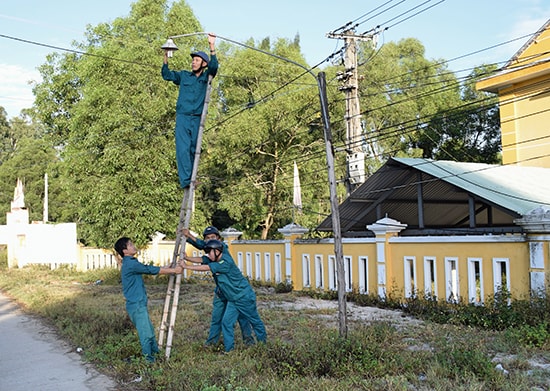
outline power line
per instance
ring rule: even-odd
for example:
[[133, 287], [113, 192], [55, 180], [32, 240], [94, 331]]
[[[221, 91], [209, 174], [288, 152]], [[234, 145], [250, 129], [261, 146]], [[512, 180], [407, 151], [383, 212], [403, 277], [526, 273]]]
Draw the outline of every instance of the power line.
[[[337, 32], [355, 28], [360, 24], [355, 22], [367, 16], [388, 4], [392, 2], [393, 2], [393, 0], [389, 0], [383, 4], [368, 12], [362, 15], [350, 22], [349, 22], [342, 26], [332, 31], [332, 33], [337, 33]], [[387, 8], [379, 13], [366, 20], [360, 23], [363, 23], [373, 18], [382, 14], [392, 8], [404, 2], [406, 0], [401, 0], [399, 3], [391, 7]]]
[[[437, 116], [441, 116], [447, 113], [451, 114], [448, 117], [451, 121], [454, 116], [461, 116], [466, 115], [469, 113], [474, 113], [481, 112], [491, 107], [495, 107], [493, 103], [483, 106], [477, 107], [465, 112], [463, 110], [464, 108], [481, 103], [480, 101], [474, 101], [463, 104], [465, 105], [452, 108], [445, 112], [441, 112], [437, 113]], [[399, 132], [399, 134], [406, 134], [409, 130], [414, 131], [418, 130], [418, 122], [422, 122], [423, 118], [415, 118], [417, 119], [410, 120], [411, 124], [405, 127], [401, 126], [395, 133]], [[375, 137], [373, 140], [382, 141], [391, 137], [391, 133], [387, 133], [382, 137]], [[322, 154], [319, 152], [306, 155], [308, 160], [316, 157], [315, 154]], [[519, 99], [529, 99], [529, 95], [521, 98], [515, 98], [515, 101], [519, 101]], [[538, 112], [529, 115], [536, 115], [548, 111], [549, 109]], [[384, 155], [391, 155], [391, 151], [384, 151]], [[524, 140], [520, 143], [526, 143], [534, 140]], [[430, 119], [434, 116], [426, 116], [425, 119]], [[537, 139], [547, 138], [545, 137], [537, 137]], [[407, 123], [401, 123], [402, 126]], [[380, 133], [383, 129], [379, 129]], [[300, 158], [296, 161], [300, 162]], [[487, 101], [492, 100], [488, 98]], [[452, 159], [456, 161], [458, 159]], [[394, 126], [388, 127], [393, 128]]]
[[[71, 52], [79, 54], [88, 55], [112, 60], [125, 62], [143, 66], [148, 66], [152, 67], [154, 65], [139, 63], [134, 61], [130, 61], [122, 59], [119, 59], [111, 57], [88, 53], [76, 50], [57, 47], [55, 46], [43, 44], [37, 42], [25, 40], [0, 34], [0, 37], [8, 38], [9, 39], [14, 39], [23, 42], [53, 48], [58, 50], [62, 50]], [[472, 55], [481, 51], [486, 50], [502, 45], [503, 44], [498, 44], [486, 49], [480, 50], [469, 54], [464, 56]], [[517, 40], [524, 37], [521, 37], [516, 39], [505, 42], [504, 44]], [[462, 56], [456, 58], [462, 58]], [[299, 78], [295, 78], [296, 81]]]
[[[139, 65], [144, 65], [146, 64], [141, 64], [136, 62], [124, 60], [116, 59], [104, 56], [95, 55], [78, 51], [71, 50], [71, 51], [76, 53], [90, 55], [98, 57], [110, 59], [119, 61], [131, 63]], [[52, 47], [48, 45], [46, 45], [49, 47]], [[277, 91], [276, 89], [275, 93]], [[55, 48], [54, 46], [53, 48]], [[476, 51], [475, 53], [477, 53]]]
[[122, 62], [137, 65], [148, 67], [152, 67], [154, 65], [141, 63], [134, 61], [127, 60], [108, 56], [101, 55], [74, 49], [70, 49], [51, 45], [23, 39], [2, 34], [0, 34], [0, 38], [4, 38], [21, 42], [37, 46], [41, 46], [60, 51], [94, 57]]
[[[463, 104], [465, 105], [452, 108], [444, 112], [440, 112], [435, 115], [439, 117], [447, 114], [451, 114], [448, 117], [451, 121], [454, 116], [462, 116], [469, 113], [474, 113], [481, 112], [489, 108], [494, 107], [493, 103], [474, 108], [465, 112], [461, 110], [467, 107], [481, 103], [484, 101], [474, 101]], [[412, 124], [403, 127], [406, 123], [395, 124], [387, 128], [392, 128], [401, 125], [401, 127], [394, 132], [397, 134], [406, 134], [409, 130], [414, 131], [418, 130], [418, 122], [422, 122], [423, 118], [416, 118], [407, 122]], [[518, 145], [522, 143], [526, 143], [550, 137], [550, 136], [542, 136], [534, 139], [524, 140], [518, 143], [511, 144], [507, 144], [506, 147], [510, 147], [514, 145]], [[522, 118], [539, 114], [550, 111], [549, 108], [517, 118], [508, 120], [503, 122], [521, 119]], [[522, 96], [524, 97], [509, 99], [511, 100], [501, 102], [501, 104], [505, 104], [517, 102], [524, 99], [529, 99], [531, 96]], [[378, 136], [373, 138], [372, 141], [382, 141], [391, 137], [391, 133], [387, 133], [382, 137]], [[383, 155], [391, 155], [391, 151], [385, 151]], [[488, 98], [484, 100], [490, 103], [493, 98]], [[432, 119], [434, 116], [426, 116], [425, 119]], [[379, 129], [379, 133], [385, 129], [381, 129]], [[452, 159], [453, 156], [449, 154]]]
[[[410, 19], [424, 12], [445, 1], [446, 0], [441, 0], [435, 4], [420, 10], [413, 14], [403, 18], [392, 25], [383, 28], [382, 31], [385, 31]], [[380, 27], [406, 15], [414, 11], [428, 3], [429, 3], [433, 0], [427, 0], [422, 3], [396, 16], [381, 24], [380, 23]]]
[[[482, 101], [476, 101], [468, 102], [462, 105], [451, 108], [445, 111], [436, 113], [437, 117], [450, 114], [448, 118], [452, 120], [453, 117], [471, 113], [481, 112], [488, 108], [495, 107], [495, 103], [491, 103], [495, 98], [487, 98], [483, 101], [487, 101], [490, 104], [481, 106], [465, 112], [463, 110], [470, 106], [481, 104], [484, 102]], [[398, 128], [393, 133], [401, 135], [408, 133], [408, 131], [414, 131], [418, 130], [418, 123], [422, 123], [423, 121], [433, 119], [435, 115], [427, 115], [424, 117], [416, 118], [386, 127], [378, 129], [378, 133], [382, 133], [386, 129]], [[370, 140], [374, 141], [382, 141], [391, 137], [392, 133], [385, 133], [383, 137], [378, 136]], [[528, 99], [528, 96], [521, 98], [515, 98], [515, 102], [521, 99]], [[384, 156], [391, 152], [385, 151]], [[246, 153], [244, 150], [242, 154]], [[415, 97], [409, 98], [414, 99]]]
[[[108, 59], [130, 63], [132, 63], [138, 65], [148, 65], [131, 61], [118, 59], [110, 57], [86, 53], [81, 51], [65, 49], [56, 47], [54, 46], [41, 44], [30, 41], [17, 39], [18, 40], [29, 43], [38, 44], [42, 46], [46, 46], [52, 48], [69, 51], [80, 54], [90, 55], [103, 58]], [[6, 37], [11, 39], [15, 39], [13, 37], [3, 36], [5, 35], [0, 35], [2, 37]], [[477, 53], [480, 51], [477, 51], [473, 53]], [[507, 41], [510, 42], [512, 41]]]

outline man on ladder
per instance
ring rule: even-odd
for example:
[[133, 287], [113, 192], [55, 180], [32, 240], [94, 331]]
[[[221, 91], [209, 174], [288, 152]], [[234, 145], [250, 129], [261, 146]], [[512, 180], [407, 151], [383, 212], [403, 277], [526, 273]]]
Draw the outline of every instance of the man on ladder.
[[[168, 64], [169, 50], [165, 48], [164, 59], [161, 72], [164, 79], [172, 82], [180, 87], [176, 108], [176, 127], [175, 132], [177, 165], [180, 185], [184, 190], [172, 262], [172, 266], [176, 265], [179, 259], [184, 259], [186, 239], [182, 240], [182, 228], [188, 228], [192, 212], [192, 205], [199, 160], [204, 124], [209, 104], [212, 78], [216, 75], [218, 67], [214, 44], [216, 36], [209, 32], [208, 37], [211, 56], [201, 51], [191, 53], [192, 61], [192, 71], [174, 71], [169, 69]], [[181, 274], [169, 278], [167, 292], [159, 334], [159, 347], [164, 346], [164, 338], [166, 333], [165, 357], [169, 360], [181, 282]]]
[[174, 71], [169, 69], [168, 62], [168, 49], [164, 54], [164, 60], [161, 73], [164, 80], [170, 81], [179, 86], [179, 93], [176, 105], [176, 124], [175, 128], [176, 156], [180, 186], [186, 189], [190, 184], [201, 118], [204, 106], [209, 76], [215, 77], [218, 69], [218, 63], [215, 51], [215, 34], [209, 33], [208, 38], [210, 49], [210, 57], [202, 51], [197, 51], [190, 54], [192, 58], [191, 70]]

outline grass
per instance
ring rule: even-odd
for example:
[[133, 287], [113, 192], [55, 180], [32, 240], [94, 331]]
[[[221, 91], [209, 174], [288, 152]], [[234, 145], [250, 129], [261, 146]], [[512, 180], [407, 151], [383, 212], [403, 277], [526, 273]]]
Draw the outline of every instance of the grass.
[[[213, 286], [211, 281], [191, 280], [182, 284], [171, 356], [169, 362], [162, 358], [148, 366], [141, 357], [137, 335], [125, 312], [118, 271], [109, 270], [80, 273], [67, 269], [51, 270], [35, 266], [22, 269], [2, 269], [0, 275], [0, 290], [16, 299], [27, 311], [43, 317], [75, 348], [82, 348], [84, 359], [95, 364], [98, 369], [117, 380], [122, 390], [240, 390], [466, 390], [525, 390], [548, 389], [550, 385], [550, 373], [541, 365], [550, 362], [546, 325], [529, 326], [529, 339], [537, 343], [529, 343], [519, 328], [505, 328], [501, 330], [429, 320], [414, 326], [405, 326], [397, 323], [349, 321], [348, 338], [340, 338], [334, 321], [327, 323], [327, 315], [337, 318], [337, 312], [326, 309], [299, 311], [292, 308], [292, 303], [300, 298], [300, 294], [257, 286], [259, 310], [268, 332], [268, 344], [246, 348], [242, 345], [237, 331], [236, 351], [224, 355], [220, 349], [203, 347], [209, 326]], [[156, 326], [160, 323], [167, 282], [165, 276], [146, 278], [152, 320]], [[507, 376], [494, 368], [499, 362], [508, 372]], [[130, 381], [139, 375], [143, 379], [139, 384]], [[419, 302], [413, 307], [419, 312]]]

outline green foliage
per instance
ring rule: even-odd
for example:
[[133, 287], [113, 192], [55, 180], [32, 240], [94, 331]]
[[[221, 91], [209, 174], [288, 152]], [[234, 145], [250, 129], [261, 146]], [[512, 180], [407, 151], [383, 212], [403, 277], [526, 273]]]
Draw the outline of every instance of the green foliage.
[[535, 347], [539, 348], [544, 346], [550, 343], [550, 328], [548, 322], [544, 322], [537, 325], [522, 325], [516, 328], [512, 328], [507, 330], [507, 337], [523, 345]]
[[40, 138], [44, 136], [44, 128], [39, 124], [33, 121], [34, 113], [32, 110], [27, 109], [23, 109], [20, 115], [11, 119], [7, 119], [5, 110], [0, 105], [0, 164], [2, 163], [13, 154], [21, 140], [27, 138]]
[[[113, 23], [89, 27], [86, 42], [78, 43], [78, 49], [89, 54], [85, 56], [66, 55], [49, 57], [49, 62], [41, 68], [44, 81], [36, 87], [38, 112], [63, 148], [63, 166], [61, 171], [71, 202], [67, 205], [66, 216], [79, 224], [79, 237], [85, 244], [110, 247], [115, 239], [123, 235], [130, 236], [138, 245], [147, 242], [155, 231], [171, 233], [176, 225], [183, 192], [178, 189], [173, 136], [174, 120], [174, 104], [177, 91], [169, 86], [159, 75], [162, 61], [161, 45], [177, 26], [177, 33], [200, 30], [200, 26], [185, 2], [176, 2], [169, 10], [165, 0], [142, 0], [133, 4], [129, 17], [116, 19]], [[199, 43], [195, 38], [186, 44]]]
[[445, 369], [446, 376], [452, 379], [457, 379], [467, 374], [471, 374], [482, 380], [489, 380], [495, 373], [492, 361], [488, 358], [486, 353], [481, 350], [476, 346], [453, 346], [444, 347], [435, 354], [437, 362]]
[[11, 132], [10, 125], [7, 118], [7, 113], [4, 107], [0, 106], [0, 163], [1, 165], [8, 155], [11, 148], [10, 135]]
[[[384, 363], [392, 362], [390, 350], [382, 351], [378, 349], [382, 341], [373, 341], [373, 335], [359, 334], [353, 333], [348, 339], [341, 338], [333, 331], [306, 338], [300, 344], [277, 341], [271, 343], [263, 349], [258, 351], [263, 355], [258, 358], [282, 379], [300, 377], [311, 377], [315, 378], [330, 377], [341, 378], [355, 372], [366, 373], [373, 377], [380, 376], [386, 369]], [[383, 331], [386, 337], [393, 332]]]
[[493, 94], [475, 90], [475, 82], [493, 73], [497, 66], [483, 66], [475, 69], [468, 77], [467, 81], [461, 88], [461, 98], [460, 105], [456, 107], [439, 111], [429, 122], [421, 133], [417, 144], [423, 151], [423, 157], [438, 159], [454, 160], [468, 162], [481, 162], [493, 164], [500, 162], [501, 141], [500, 136], [500, 116], [497, 102], [498, 98]]
[[459, 86], [454, 75], [440, 62], [427, 60], [424, 56], [426, 50], [418, 40], [410, 38], [395, 43], [391, 42], [383, 45], [375, 56], [372, 49], [363, 49], [361, 55], [362, 65], [359, 70], [366, 80], [360, 84], [361, 110], [369, 114], [365, 117], [366, 149], [373, 159], [367, 163], [369, 171], [373, 171], [390, 156], [416, 156], [416, 143], [426, 123], [436, 112], [459, 105]]
[[416, 297], [407, 299], [403, 306], [403, 310], [417, 317], [439, 323], [446, 323], [500, 331], [505, 330], [509, 337], [522, 344], [539, 347], [550, 342], [550, 300], [543, 296], [530, 298], [526, 300], [518, 298], [514, 300], [507, 291], [499, 291], [482, 306], [478, 305], [461, 303], [453, 303], [433, 298], [424, 298]]
[[293, 291], [293, 286], [292, 282], [288, 282], [284, 281], [282, 282], [276, 283], [269, 281], [265, 281], [252, 279], [248, 282], [255, 288], [271, 288], [276, 293], [289, 293]]
[[338, 298], [338, 292], [333, 290], [328, 290], [312, 289], [308, 289], [301, 292], [302, 294], [306, 295], [315, 299], [330, 300], [337, 300]]
[[[77, 222], [79, 238], [84, 244], [110, 247], [113, 240], [122, 235], [130, 236], [139, 244], [146, 242], [155, 231], [171, 234], [176, 226], [182, 194], [178, 187], [173, 136], [177, 87], [162, 80], [159, 74], [162, 58], [160, 47], [167, 36], [203, 30], [185, 1], [169, 4], [161, 0], [141, 0], [133, 4], [129, 16], [88, 28], [85, 41], [77, 44], [77, 49], [89, 55], [51, 55], [40, 69], [44, 81], [35, 87], [37, 114], [57, 145], [61, 145], [63, 162], [58, 171], [69, 198], [61, 217]], [[304, 86], [285, 85], [296, 77], [296, 66], [249, 49], [237, 50], [222, 42], [218, 52], [222, 69], [215, 81], [204, 140], [193, 226], [216, 225], [222, 229], [231, 225], [253, 237], [277, 236], [277, 229], [292, 221], [292, 178], [294, 160], [305, 160], [299, 167], [302, 181], [313, 185], [303, 187], [304, 209], [314, 213], [296, 215], [297, 222], [312, 228], [319, 223], [319, 214], [327, 214], [328, 206], [325, 185], [325, 174], [317, 168], [323, 165], [324, 153], [319, 124], [317, 89], [313, 78]], [[292, 42], [285, 39], [265, 40], [258, 45], [261, 49], [304, 64], [297, 38]], [[191, 36], [177, 42], [180, 50], [171, 61], [172, 69], [189, 69], [189, 58], [183, 54], [206, 45], [205, 36]], [[248, 112], [239, 112], [248, 104]]]
[[275, 287], [275, 292], [278, 293], [288, 293], [292, 292], [294, 288], [292, 282], [279, 282]]
[[403, 306], [402, 296], [401, 292], [397, 292], [393, 290], [389, 292], [386, 297], [381, 297], [376, 293], [372, 292], [368, 293], [360, 293], [355, 289], [351, 292], [347, 293], [347, 300], [362, 306], [370, 306], [383, 308], [396, 309], [401, 309]]
[[87, 272], [82, 275], [82, 283], [87, 284], [99, 284], [116, 285], [120, 283], [121, 279], [120, 271], [117, 269], [106, 268], [104, 269], [99, 269], [91, 270]]
[[492, 71], [494, 67], [478, 67], [462, 84], [447, 68], [443, 60], [428, 60], [424, 57], [425, 49], [417, 39], [408, 38], [395, 43], [387, 43], [375, 53], [370, 48], [361, 48], [359, 73], [364, 76], [364, 82], [360, 83], [361, 109], [365, 114], [365, 149], [372, 159], [366, 163], [370, 172], [375, 170], [390, 156], [422, 157], [438, 159], [494, 163], [499, 160], [500, 141], [499, 113], [495, 96], [475, 90], [475, 82]]
[[[220, 124], [208, 130], [205, 140], [209, 148], [205, 157], [207, 189], [203, 192], [202, 204], [224, 211], [234, 227], [253, 238], [266, 238], [275, 236], [278, 228], [292, 222], [293, 162], [297, 160], [302, 183], [311, 185], [302, 187], [303, 206], [310, 212], [327, 213], [327, 191], [316, 184], [326, 183], [325, 174], [318, 169], [324, 162], [324, 147], [322, 136], [318, 129], [311, 128], [310, 124], [317, 122], [319, 109], [317, 87], [314, 79], [308, 74], [299, 78], [299, 83], [289, 84], [298, 77], [297, 66], [248, 48], [230, 51], [220, 65], [223, 72], [219, 82], [219, 92], [223, 99], [223, 106], [220, 115]], [[248, 45], [303, 64], [303, 59], [296, 44], [280, 38], [273, 44], [266, 39], [257, 46], [251, 41]], [[303, 214], [296, 217], [299, 223], [312, 228], [317, 220]]]
[[0, 270], [4, 270], [7, 269], [8, 265], [7, 260], [7, 246], [5, 245], [0, 245]]
[[[49, 185], [48, 193], [51, 198], [48, 203], [49, 209], [48, 221], [61, 221], [62, 211], [66, 198], [62, 190], [62, 186], [58, 178], [59, 159], [51, 139], [46, 135], [43, 127], [33, 122], [26, 110], [22, 115], [9, 121], [3, 121], [0, 117], [0, 204], [4, 212], [10, 211], [10, 203], [13, 199], [14, 189], [19, 178], [23, 182], [25, 198], [25, 205], [29, 211], [30, 221], [42, 221], [45, 192], [45, 174], [48, 174]], [[6, 224], [6, 213], [0, 213], [0, 224]]]

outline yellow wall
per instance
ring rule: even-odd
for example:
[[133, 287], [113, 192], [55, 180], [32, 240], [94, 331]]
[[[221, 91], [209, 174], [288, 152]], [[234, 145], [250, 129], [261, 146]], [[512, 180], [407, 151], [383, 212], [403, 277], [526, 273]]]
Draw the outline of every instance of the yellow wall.
[[514, 164], [550, 168], [550, 156], [548, 152], [550, 145], [550, 86], [550, 25], [545, 25], [545, 29], [535, 36], [502, 71], [491, 77], [479, 81], [476, 85], [476, 89], [495, 93], [499, 95], [503, 164]]
[[[337, 266], [335, 262], [334, 249], [334, 242], [325, 240], [316, 242], [301, 241], [295, 244], [296, 250], [296, 257], [292, 260], [295, 272], [293, 275], [293, 285], [296, 290], [311, 289], [327, 290], [332, 289], [336, 289], [336, 272]], [[360, 265], [366, 265], [369, 276], [375, 276], [376, 272], [376, 248], [374, 243], [374, 239], [364, 239], [361, 241], [352, 242], [344, 240], [342, 248], [346, 271], [351, 271], [351, 287], [359, 291], [359, 273]], [[309, 279], [304, 272], [305, 270], [309, 270]], [[308, 268], [303, 267], [304, 263], [310, 264]], [[364, 283], [371, 283], [370, 279]], [[309, 284], [305, 285], [308, 280]]]
[[[405, 238], [390, 236], [383, 238], [382, 246], [385, 252], [385, 262], [380, 262], [375, 239], [371, 238], [348, 240], [344, 239], [343, 252], [346, 274], [348, 278], [347, 290], [361, 291], [365, 287], [367, 293], [378, 294], [381, 287], [387, 292], [402, 297], [407, 296], [405, 280], [405, 265], [414, 264], [414, 294], [423, 294], [426, 280], [425, 258], [434, 259], [436, 291], [432, 293], [439, 298], [447, 297], [446, 287], [448, 283], [445, 269], [446, 259], [456, 259], [458, 274], [458, 297], [468, 303], [478, 280], [483, 292], [480, 302], [486, 301], [487, 297], [495, 294], [495, 267], [507, 266], [505, 274], [509, 280], [510, 291], [514, 297], [527, 297], [530, 292], [530, 282], [529, 243], [520, 236], [504, 236], [500, 237], [484, 236], [461, 237]], [[295, 290], [317, 289], [322, 290], [337, 290], [334, 257], [334, 246], [331, 239], [317, 242], [298, 240], [290, 245], [295, 249], [290, 274]], [[232, 252], [236, 261], [241, 258], [242, 273], [254, 279], [265, 274], [264, 254], [269, 253], [272, 282], [282, 282], [274, 280], [275, 260], [275, 253], [280, 254], [281, 266], [285, 271], [284, 256], [284, 244], [261, 244], [257, 242], [238, 241], [232, 244]], [[468, 264], [479, 264], [479, 278], [469, 276]], [[545, 266], [548, 264], [548, 241], [544, 245]], [[379, 270], [385, 270], [385, 284], [380, 284]], [[257, 270], [256, 253], [261, 261], [259, 265], [261, 270]], [[251, 262], [246, 263], [246, 253], [252, 258]], [[309, 278], [304, 277], [305, 271], [309, 271]], [[362, 277], [366, 277], [365, 281], [361, 282]]]
[[[547, 289], [550, 251], [550, 235], [502, 235], [439, 237], [400, 237], [395, 233], [380, 234], [375, 238], [343, 239], [343, 252], [347, 291], [402, 298], [415, 294], [424, 295], [427, 286], [428, 293], [440, 299], [448, 299], [482, 303], [495, 293], [495, 276], [504, 270], [512, 297], [517, 298], [529, 297], [533, 277], [537, 280], [537, 286]], [[227, 241], [232, 255], [243, 274], [253, 280], [268, 281], [273, 284], [291, 282], [295, 290], [337, 290], [336, 268], [333, 239], [313, 240], [301, 240], [299, 235], [292, 235], [288, 239], [275, 241], [241, 240]], [[105, 267], [117, 267], [113, 252], [100, 249], [81, 248], [81, 270]], [[140, 258], [143, 262], [164, 265], [170, 263], [173, 250], [174, 242], [162, 242], [141, 251]], [[456, 297], [449, 295], [448, 287], [452, 285], [448, 268], [454, 261], [458, 275], [456, 282]], [[187, 245], [186, 250], [189, 254], [200, 255], [194, 247]], [[474, 273], [478, 264], [478, 278]], [[186, 272], [185, 277], [192, 275]], [[433, 270], [433, 285], [431, 275]]]
[[447, 297], [446, 259], [457, 259], [459, 282], [459, 297], [470, 303], [469, 285], [477, 281], [469, 276], [468, 264], [472, 262], [479, 262], [481, 275], [480, 279], [483, 289], [483, 302], [487, 297], [495, 294], [494, 283], [494, 260], [507, 261], [509, 266], [508, 275], [510, 279], [510, 291], [514, 297], [529, 295], [529, 256], [528, 245], [524, 242], [463, 242], [463, 240], [454, 242], [452, 240], [448, 242], [419, 243], [397, 242], [392, 244], [393, 263], [395, 272], [392, 277], [396, 287], [405, 287], [404, 269], [405, 259], [410, 259], [415, 263], [416, 269], [415, 279], [417, 283], [416, 288], [419, 295], [424, 291], [426, 276], [430, 276], [425, 269], [424, 261], [426, 257], [435, 260], [436, 272], [436, 290], [435, 295], [439, 298]]
[[501, 127], [503, 154], [503, 164], [515, 164], [550, 168], [550, 157], [548, 153], [550, 146], [550, 102], [550, 80], [549, 76], [545, 76], [516, 84], [500, 93], [499, 98], [501, 110]]
[[246, 276], [253, 280], [257, 280], [275, 283], [286, 281], [284, 246], [281, 242], [271, 243], [267, 242], [261, 244], [257, 242], [253, 242], [246, 245], [232, 244], [229, 248], [235, 262]]

